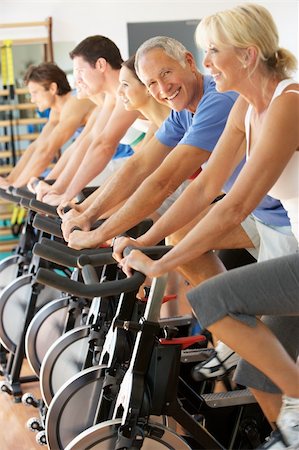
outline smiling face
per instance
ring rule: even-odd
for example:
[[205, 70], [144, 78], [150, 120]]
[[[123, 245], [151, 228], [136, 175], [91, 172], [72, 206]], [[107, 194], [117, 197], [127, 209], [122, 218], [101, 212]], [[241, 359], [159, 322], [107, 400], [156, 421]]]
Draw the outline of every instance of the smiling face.
[[127, 111], [133, 110], [137, 110], [143, 106], [147, 103], [149, 98], [146, 86], [138, 79], [136, 77], [130, 69], [124, 66], [120, 69], [119, 80], [120, 83], [118, 89], [118, 94], [122, 100]]
[[103, 78], [102, 73], [98, 66], [98, 61], [95, 67], [89, 64], [85, 59], [80, 56], [75, 56], [73, 59], [73, 70], [76, 87], [80, 90], [82, 90], [82, 94], [89, 97], [89, 96], [99, 94], [97, 93], [101, 92], [103, 82], [102, 80]]
[[247, 78], [248, 72], [248, 65], [246, 61], [246, 50], [236, 49], [232, 46], [228, 46], [220, 48], [215, 45], [210, 43], [205, 53], [205, 57], [203, 63], [209, 70], [216, 83], [216, 87], [219, 92], [224, 92], [230, 90], [236, 90], [245, 78]]
[[184, 68], [178, 61], [170, 57], [162, 48], [155, 48], [150, 50], [141, 56], [138, 63], [138, 72], [141, 79], [147, 87], [150, 92], [157, 101], [164, 104], [177, 111], [187, 109], [194, 112], [200, 99], [200, 94], [198, 78], [198, 72], [192, 55], [186, 51], [185, 60], [186, 64]]
[[38, 110], [42, 112], [49, 108], [51, 108], [55, 100], [55, 95], [57, 91], [57, 87], [56, 83], [51, 83], [49, 89], [47, 89], [42, 85], [38, 83], [33, 81], [29, 81], [27, 86], [31, 97], [31, 102], [37, 106]]

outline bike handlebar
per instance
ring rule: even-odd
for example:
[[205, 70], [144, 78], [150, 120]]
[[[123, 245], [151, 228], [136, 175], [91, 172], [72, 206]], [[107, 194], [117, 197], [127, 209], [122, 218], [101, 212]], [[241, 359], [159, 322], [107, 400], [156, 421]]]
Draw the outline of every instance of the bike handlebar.
[[57, 207], [53, 206], [35, 199], [34, 197], [30, 202], [30, 208], [34, 211], [40, 213], [46, 214], [51, 216], [58, 217], [57, 211]]
[[173, 248], [173, 246], [156, 245], [158, 246], [143, 247], [139, 247], [129, 246], [125, 248], [123, 252], [124, 256], [128, 256], [132, 250], [139, 250], [149, 256], [153, 259], [158, 259], [161, 257]]
[[49, 217], [41, 215], [42, 214], [36, 214], [33, 221], [33, 226], [38, 229], [59, 238], [63, 238], [63, 236], [61, 228], [61, 224], [58, 222]]
[[131, 277], [120, 280], [108, 281], [102, 283], [86, 284], [63, 277], [51, 270], [40, 268], [37, 272], [36, 279], [39, 283], [51, 286], [55, 288], [73, 295], [80, 297], [92, 298], [102, 296], [100, 297], [105, 297], [113, 295], [117, 295], [124, 292], [129, 292], [140, 289], [139, 288], [145, 280], [145, 276], [139, 272], [135, 272]]
[[15, 195], [11, 193], [7, 192], [7, 190], [0, 188], [0, 198], [5, 199], [3, 200], [8, 200], [10, 202], [15, 203], [19, 203], [21, 201], [21, 197]]
[[34, 199], [35, 199], [35, 194], [31, 192], [27, 189], [23, 188], [12, 188], [12, 193], [18, 196], [29, 200]]
[[[60, 265], [68, 267], [77, 267], [81, 268], [86, 265], [100, 266], [106, 264], [113, 264], [116, 262], [112, 256], [112, 248], [97, 249], [97, 253], [94, 255], [82, 254], [83, 251], [77, 251], [73, 252], [72, 249], [63, 244], [59, 247], [51, 245], [54, 241], [49, 240], [49, 244], [37, 243], [34, 245], [33, 250], [34, 255], [36, 255], [42, 258]], [[95, 263], [90, 263], [88, 259], [94, 257], [92, 256], [96, 256]], [[84, 263], [79, 263], [80, 258]]]

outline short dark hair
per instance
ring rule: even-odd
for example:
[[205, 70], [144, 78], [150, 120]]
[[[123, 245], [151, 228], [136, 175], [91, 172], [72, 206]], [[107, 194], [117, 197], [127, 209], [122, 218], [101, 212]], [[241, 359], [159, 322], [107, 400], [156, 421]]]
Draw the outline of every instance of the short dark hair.
[[54, 63], [47, 62], [36, 65], [38, 66], [31, 65], [28, 69], [24, 76], [24, 82], [26, 86], [31, 81], [41, 84], [46, 90], [49, 90], [50, 85], [52, 82], [56, 82], [58, 88], [57, 95], [61, 96], [66, 94], [71, 91], [71, 87], [67, 79], [65, 72]]
[[119, 50], [115, 43], [108, 38], [104, 36], [99, 35], [95, 35], [87, 38], [80, 42], [70, 53], [71, 60], [75, 57], [81, 57], [85, 59], [90, 65], [95, 66], [96, 62], [99, 58], [103, 58], [110, 64], [113, 69], [120, 69], [123, 61]]

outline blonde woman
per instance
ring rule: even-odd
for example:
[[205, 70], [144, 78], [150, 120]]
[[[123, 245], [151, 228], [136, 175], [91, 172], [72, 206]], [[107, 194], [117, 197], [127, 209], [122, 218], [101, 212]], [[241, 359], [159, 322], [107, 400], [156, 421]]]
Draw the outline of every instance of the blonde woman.
[[[180, 198], [142, 239], [142, 245], [152, 245], [173, 232], [175, 227], [181, 227], [188, 223], [208, 205], [244, 155], [241, 144], [245, 139], [247, 160], [230, 192], [167, 254], [157, 261], [153, 261], [138, 251], [134, 251], [121, 262], [129, 275], [131, 268], [140, 270], [150, 276], [158, 276], [187, 262], [213, 248], [215, 242], [228, 234], [245, 219], [267, 193], [280, 200], [288, 213], [294, 235], [299, 239], [299, 185], [298, 181], [299, 167], [298, 135], [299, 111], [298, 83], [289, 77], [296, 68], [296, 58], [288, 51], [279, 47], [277, 29], [269, 12], [262, 5], [244, 4], [205, 18], [201, 22], [197, 31], [197, 40], [206, 52], [204, 63], [214, 77], [218, 91], [236, 90], [240, 95], [231, 112], [225, 129], [204, 171], [189, 187]], [[241, 363], [236, 375], [237, 382], [251, 388], [270, 422], [277, 422], [283, 434], [284, 442], [280, 448], [299, 448], [299, 369], [295, 362], [298, 356], [299, 328], [299, 254], [295, 254], [224, 274], [204, 283], [189, 294], [189, 300], [201, 324], [207, 327], [248, 361]], [[280, 415], [281, 393], [285, 395]], [[121, 251], [123, 245], [119, 242], [117, 253]], [[262, 320], [254, 318], [264, 314]]]

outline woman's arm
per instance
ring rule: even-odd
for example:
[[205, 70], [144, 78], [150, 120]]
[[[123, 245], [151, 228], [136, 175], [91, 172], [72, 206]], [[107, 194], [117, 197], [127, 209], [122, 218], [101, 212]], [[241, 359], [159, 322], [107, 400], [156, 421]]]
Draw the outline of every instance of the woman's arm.
[[[143, 256], [139, 261], [148, 276], [157, 276], [199, 256], [215, 247], [215, 243], [242, 222], [267, 193], [279, 177], [293, 154], [298, 148], [298, 130], [299, 112], [297, 95], [286, 94], [275, 99], [269, 109], [265, 118], [258, 138], [251, 149], [249, 161], [245, 164], [233, 187], [223, 200], [217, 203], [203, 219], [193, 228], [189, 234], [168, 253], [159, 260], [152, 262], [147, 260], [148, 268], [145, 269]], [[138, 270], [142, 270], [138, 262], [139, 256], [135, 253], [124, 260], [124, 264]], [[210, 169], [218, 158], [216, 152], [205, 170]], [[219, 149], [218, 154], [223, 153], [220, 149], [222, 138], [219, 142]], [[215, 178], [222, 175], [216, 172]], [[230, 138], [229, 134], [225, 138]]]

